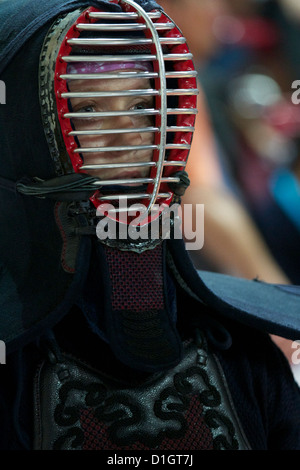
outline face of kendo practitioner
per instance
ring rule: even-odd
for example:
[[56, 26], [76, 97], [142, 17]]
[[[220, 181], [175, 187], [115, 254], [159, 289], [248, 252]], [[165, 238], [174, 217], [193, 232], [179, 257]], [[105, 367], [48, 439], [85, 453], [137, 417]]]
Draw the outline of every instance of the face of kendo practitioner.
[[[139, 90], [143, 91], [151, 88], [150, 79], [134, 77], [130, 78], [98, 79], [80, 79], [70, 80], [68, 85], [70, 92], [88, 93], [92, 96], [70, 98], [72, 112], [86, 114], [86, 116], [73, 118], [73, 125], [77, 131], [109, 131], [108, 133], [79, 135], [78, 140], [81, 148], [90, 148], [138, 146], [145, 146], [154, 144], [154, 133], [140, 131], [139, 129], [153, 126], [153, 117], [148, 114], [131, 114], [131, 112], [154, 108], [154, 99], [152, 95], [128, 95], [129, 90]], [[82, 152], [84, 165], [115, 164], [122, 164], [121, 168], [88, 169], [84, 171], [103, 180], [143, 178], [149, 176], [149, 166], [125, 166], [129, 163], [151, 162], [153, 149], [129, 149], [123, 150], [109, 150], [90, 152]], [[126, 112], [122, 116], [94, 117], [90, 113], [114, 112], [116, 111]], [[137, 72], [132, 64], [121, 72]], [[98, 96], [103, 92], [111, 93], [111, 96]], [[120, 97], [113, 92], [124, 92]], [[119, 128], [126, 132], [118, 133]]]

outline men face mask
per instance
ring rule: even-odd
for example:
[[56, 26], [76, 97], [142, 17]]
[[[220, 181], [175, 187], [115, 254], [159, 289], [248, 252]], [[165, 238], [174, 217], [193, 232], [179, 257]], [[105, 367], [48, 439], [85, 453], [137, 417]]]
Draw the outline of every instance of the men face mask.
[[98, 215], [106, 214], [121, 224], [129, 224], [131, 220], [127, 207], [134, 203], [141, 213], [140, 224], [145, 226], [160, 216], [162, 210], [178, 200], [176, 194], [182, 194], [182, 188], [186, 183], [184, 170], [191, 142], [196, 111], [196, 97], [197, 91], [194, 67], [185, 40], [176, 26], [165, 14], [157, 10], [147, 13], [136, 3], [130, 0], [117, 2], [123, 12], [101, 11], [93, 7], [71, 13], [62, 18], [47, 35], [41, 55], [41, 101], [46, 135], [53, 157], [64, 174], [72, 172], [91, 177], [82, 179], [92, 192], [90, 198], [98, 211]]

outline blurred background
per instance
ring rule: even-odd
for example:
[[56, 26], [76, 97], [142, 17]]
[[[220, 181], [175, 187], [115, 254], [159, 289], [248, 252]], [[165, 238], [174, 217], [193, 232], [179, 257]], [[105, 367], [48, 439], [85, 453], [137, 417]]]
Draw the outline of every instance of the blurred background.
[[[204, 204], [204, 247], [198, 251], [189, 251], [197, 268], [226, 273], [235, 276], [283, 284], [300, 284], [300, 59], [300, 0], [157, 0], [179, 27], [186, 38], [199, 74], [199, 85], [200, 91], [195, 135], [187, 168], [191, 184], [183, 199], [183, 204]], [[292, 343], [282, 338], [273, 337], [287, 356], [298, 380], [299, 368], [292, 364]]]

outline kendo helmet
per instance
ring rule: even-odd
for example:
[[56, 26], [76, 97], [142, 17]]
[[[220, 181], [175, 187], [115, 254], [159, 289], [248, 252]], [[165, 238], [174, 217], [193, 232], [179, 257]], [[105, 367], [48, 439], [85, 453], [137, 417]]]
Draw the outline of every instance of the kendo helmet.
[[[158, 8], [146, 13], [142, 6], [131, 0], [110, 0], [111, 4], [118, 5], [122, 10], [114, 11], [94, 7], [80, 8], [58, 18], [46, 35], [40, 58], [40, 98], [45, 134], [58, 176], [63, 177], [67, 183], [51, 188], [51, 182], [46, 183], [45, 194], [42, 181], [37, 181], [37, 188], [19, 186], [27, 195], [31, 190], [40, 196], [61, 194], [71, 190], [74, 198], [82, 198], [82, 192], [89, 191], [89, 198], [98, 210], [98, 215], [104, 214], [108, 203], [114, 208], [107, 215], [120, 223], [127, 224], [131, 221], [127, 207], [119, 203], [125, 200], [128, 206], [133, 203], [137, 204], [143, 216], [138, 220], [142, 226], [160, 216], [162, 210], [179, 200], [188, 184], [188, 177], [184, 170], [190, 147], [194, 128], [197, 89], [196, 74], [186, 40], [171, 19]], [[138, 249], [136, 244], [121, 244], [119, 239], [117, 246]], [[124, 109], [118, 109], [117, 98], [126, 102]], [[141, 243], [143, 247], [149, 247], [149, 241]]]

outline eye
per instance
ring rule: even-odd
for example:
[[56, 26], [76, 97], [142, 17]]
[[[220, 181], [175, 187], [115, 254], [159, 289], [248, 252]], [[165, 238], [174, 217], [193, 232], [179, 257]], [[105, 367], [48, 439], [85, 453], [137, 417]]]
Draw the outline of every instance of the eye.
[[152, 108], [154, 104], [153, 101], [153, 97], [147, 96], [149, 97], [145, 97], [141, 100], [136, 100], [136, 103], [133, 103], [131, 109], [136, 110], [140, 110]]
[[90, 105], [85, 105], [87, 106], [83, 106], [79, 108], [77, 108], [75, 112], [84, 113], [95, 112], [95, 110], [94, 106]]
[[132, 107], [132, 109], [139, 110], [143, 109], [147, 109], [147, 104], [143, 102], [139, 103], [138, 103]]
[[92, 103], [88, 104], [79, 103], [74, 105], [73, 110], [74, 113], [81, 113], [81, 116], [74, 116], [72, 119], [75, 129], [80, 130], [88, 130], [91, 126], [99, 128], [102, 126], [102, 120], [90, 114], [97, 111], [96, 105]]

